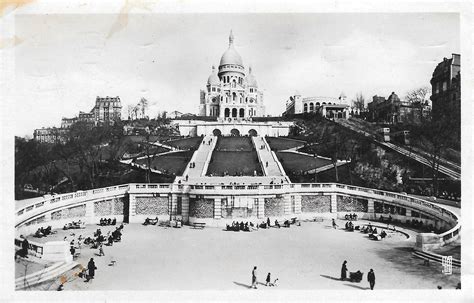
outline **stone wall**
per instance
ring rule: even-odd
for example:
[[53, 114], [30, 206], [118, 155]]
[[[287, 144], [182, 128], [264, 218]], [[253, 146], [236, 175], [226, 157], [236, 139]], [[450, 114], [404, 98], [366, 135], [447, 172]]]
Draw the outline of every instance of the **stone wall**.
[[115, 198], [117, 199], [95, 202], [94, 203], [94, 212], [95, 216], [100, 216], [119, 215], [123, 215], [124, 207], [124, 198]]
[[356, 198], [345, 196], [337, 195], [337, 211], [340, 212], [367, 212], [368, 210], [368, 201], [365, 199]]
[[214, 210], [214, 200], [212, 199], [190, 199], [189, 208], [189, 217], [204, 218], [213, 218]]
[[169, 213], [168, 197], [136, 197], [136, 215], [168, 215]]
[[301, 198], [301, 211], [304, 213], [308, 212], [309, 213], [314, 213], [312, 212], [321, 213], [329, 213], [331, 208], [331, 197], [326, 195], [302, 195]]
[[94, 202], [94, 212], [95, 216], [105, 216], [112, 215], [112, 200], [106, 200], [108, 201], [104, 201]]
[[59, 220], [63, 219], [74, 218], [85, 217], [86, 213], [86, 205], [84, 204], [82, 205], [81, 205], [70, 208], [57, 211], [51, 213], [51, 219], [54, 220]]
[[282, 198], [265, 198], [264, 201], [264, 216], [267, 217], [279, 217], [284, 215], [284, 199]]
[[125, 198], [118, 198], [113, 200], [113, 214], [116, 215], [123, 215], [124, 213]]

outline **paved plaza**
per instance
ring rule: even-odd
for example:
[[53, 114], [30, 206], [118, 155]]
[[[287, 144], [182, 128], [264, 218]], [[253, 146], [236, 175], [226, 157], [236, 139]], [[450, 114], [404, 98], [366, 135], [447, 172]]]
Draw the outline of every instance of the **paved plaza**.
[[[99, 258], [97, 249], [83, 248], [80, 257], [77, 261], [85, 266], [90, 257], [94, 257], [97, 266], [96, 277], [93, 281], [85, 283], [83, 279], [74, 278], [65, 284], [64, 290], [246, 290], [251, 285], [251, 271], [254, 265], [258, 266], [258, 281], [263, 283], [268, 272], [272, 272], [272, 279], [279, 278], [278, 286], [274, 288], [259, 285], [259, 289], [250, 291], [271, 291], [275, 289], [297, 290], [354, 289], [366, 290], [369, 286], [366, 277], [368, 270], [373, 267], [376, 275], [376, 289], [435, 289], [439, 285], [446, 289], [453, 289], [460, 280], [460, 270], [453, 267], [453, 275], [447, 276], [441, 273], [442, 268], [440, 264], [433, 264], [429, 267], [423, 265], [423, 261], [412, 256], [415, 232], [404, 230], [411, 236], [408, 240], [404, 234], [390, 232], [388, 238], [382, 241], [369, 240], [367, 235], [359, 232], [347, 232], [341, 229], [334, 230], [330, 226], [330, 220], [321, 223], [303, 222], [301, 227], [263, 229], [252, 232], [238, 232], [224, 231], [218, 228], [193, 229], [187, 226], [179, 229], [133, 224], [125, 225], [122, 241], [110, 247], [104, 246], [105, 256]], [[360, 270], [365, 274], [361, 283], [354, 283], [339, 280], [341, 263], [348, 260], [348, 272]], [[76, 237], [80, 234], [89, 235], [99, 226], [91, 225], [86, 229], [76, 233]], [[116, 266], [108, 266], [112, 258], [117, 261]], [[63, 237], [63, 230], [53, 237]], [[114, 227], [106, 227], [101, 230], [105, 232]], [[344, 227], [344, 221], [338, 221], [339, 226]], [[70, 271], [67, 276], [73, 276]]]

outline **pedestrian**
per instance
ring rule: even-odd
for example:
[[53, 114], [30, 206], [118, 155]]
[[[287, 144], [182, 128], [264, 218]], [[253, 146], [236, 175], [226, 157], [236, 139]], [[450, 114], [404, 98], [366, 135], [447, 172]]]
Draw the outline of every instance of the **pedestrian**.
[[99, 256], [105, 256], [105, 254], [103, 248], [103, 244], [101, 243], [99, 247]]
[[339, 226], [336, 224], [334, 217], [332, 220], [332, 225], [334, 229], [337, 229], [335, 228]]
[[341, 279], [342, 281], [346, 280], [347, 276], [347, 265], [346, 267], [347, 261], [345, 260], [342, 265], [341, 272]]
[[88, 267], [87, 265], [88, 271], [88, 273], [89, 279], [93, 279], [95, 274], [95, 270], [98, 268], [95, 266], [94, 260], [92, 257], [88, 263]]
[[269, 286], [271, 282], [271, 273], [268, 273], [267, 275], [266, 282], [266, 286]]
[[370, 289], [372, 290], [374, 289], [375, 281], [375, 275], [373, 269], [370, 269], [370, 270], [367, 277], [368, 279], [368, 281], [370, 285]]
[[22, 251], [21, 256], [25, 258], [28, 258], [28, 255], [29, 243], [26, 237], [25, 237], [22, 243]]
[[254, 266], [254, 267], [252, 271], [252, 284], [251, 288], [257, 289], [257, 266]]
[[270, 227], [271, 225], [270, 224], [270, 220], [268, 216], [267, 219], [267, 226]]

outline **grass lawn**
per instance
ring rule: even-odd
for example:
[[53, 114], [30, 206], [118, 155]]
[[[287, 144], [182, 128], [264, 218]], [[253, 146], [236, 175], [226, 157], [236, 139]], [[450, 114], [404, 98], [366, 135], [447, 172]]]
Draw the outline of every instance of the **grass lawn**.
[[250, 151], [254, 150], [253, 144], [250, 137], [219, 137], [215, 150], [218, 151]]
[[293, 139], [278, 137], [267, 137], [265, 138], [269, 145], [272, 150], [277, 151], [284, 150], [304, 145], [307, 142]]
[[211, 161], [208, 168], [206, 175], [221, 176], [225, 174], [232, 176], [239, 175], [249, 176], [253, 176], [255, 170], [258, 176], [262, 176], [263, 174], [262, 170], [258, 161], [257, 155], [255, 151], [214, 151], [212, 155]]
[[[156, 156], [152, 159], [151, 166], [154, 169], [156, 169], [168, 174], [182, 175], [185, 169], [187, 164], [190, 160], [192, 156], [193, 152], [191, 151], [186, 151], [184, 152], [180, 152], [172, 153], [160, 156]], [[148, 159], [141, 159], [136, 162], [139, 164], [146, 164]]]
[[200, 143], [201, 145], [202, 137], [192, 137], [188, 138], [180, 139], [165, 141], [160, 143], [164, 144], [178, 148], [184, 150], [195, 150], [199, 147]]
[[329, 160], [304, 155], [290, 152], [277, 152], [276, 154], [285, 171], [289, 174], [293, 172], [306, 171], [312, 169], [317, 168], [331, 164], [331, 161]]

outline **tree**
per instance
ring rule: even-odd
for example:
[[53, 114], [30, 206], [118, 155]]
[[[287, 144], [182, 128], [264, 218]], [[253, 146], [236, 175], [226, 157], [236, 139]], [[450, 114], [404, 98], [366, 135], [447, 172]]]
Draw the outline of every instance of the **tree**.
[[432, 180], [432, 194], [437, 196], [439, 186], [438, 182], [439, 176], [439, 167], [441, 158], [444, 151], [448, 148], [452, 147], [453, 143], [457, 140], [456, 135], [453, 131], [456, 121], [454, 121], [447, 116], [423, 122], [420, 126], [413, 129], [411, 135], [413, 141], [425, 151], [428, 155], [427, 159], [431, 168]]
[[365, 98], [360, 91], [356, 96], [355, 100], [352, 100], [353, 104], [353, 106], [355, 109], [359, 114], [364, 111], [365, 107]]
[[149, 103], [147, 99], [143, 97], [142, 97], [139, 102], [137, 106], [140, 108], [141, 112], [142, 119], [143, 118], [147, 117], [146, 116], [145, 114], [147, 109], [148, 109], [148, 105]]
[[135, 107], [134, 106], [129, 104], [128, 106], [127, 104], [127, 110], [128, 118], [129, 120], [133, 120], [134, 111]]
[[428, 98], [427, 97], [430, 91], [430, 87], [424, 86], [426, 87], [421, 87], [410, 91], [406, 94], [405, 99], [407, 101], [412, 104], [417, 104], [424, 105], [426, 101], [427, 103]]

